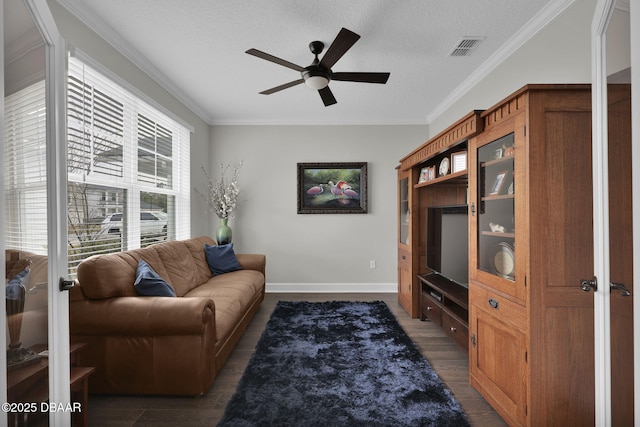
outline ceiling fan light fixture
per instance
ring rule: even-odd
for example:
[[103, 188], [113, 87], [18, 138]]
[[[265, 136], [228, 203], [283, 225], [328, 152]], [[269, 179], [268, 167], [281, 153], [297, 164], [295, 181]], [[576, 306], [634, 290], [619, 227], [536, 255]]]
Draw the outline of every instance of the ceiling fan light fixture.
[[329, 81], [327, 78], [320, 76], [310, 76], [312, 77], [308, 77], [305, 81], [306, 86], [310, 88], [315, 90], [319, 90], [324, 88], [328, 85]]
[[314, 90], [319, 90], [327, 87], [330, 81], [330, 73], [324, 70], [315, 67], [311, 69], [306, 69], [302, 72], [302, 76], [304, 80], [306, 86]]

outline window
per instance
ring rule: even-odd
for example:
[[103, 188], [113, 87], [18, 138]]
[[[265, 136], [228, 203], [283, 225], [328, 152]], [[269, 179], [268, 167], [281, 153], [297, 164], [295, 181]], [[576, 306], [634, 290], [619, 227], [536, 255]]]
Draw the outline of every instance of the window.
[[188, 238], [190, 233], [189, 132], [186, 128], [136, 97], [78, 59], [71, 56], [69, 60], [68, 91], [68, 140], [69, 242], [69, 266], [72, 277], [78, 262], [91, 255], [142, 247], [161, 241]]
[[[69, 275], [74, 278], [77, 265], [87, 256], [147, 246], [161, 241], [188, 238], [190, 234], [190, 152], [190, 134], [186, 128], [136, 97], [75, 58], [70, 58], [68, 81], [68, 152], [67, 163], [68, 179], [67, 196]], [[41, 81], [5, 97], [5, 134], [4, 157], [6, 246], [19, 248], [39, 254], [47, 254], [45, 83]]]

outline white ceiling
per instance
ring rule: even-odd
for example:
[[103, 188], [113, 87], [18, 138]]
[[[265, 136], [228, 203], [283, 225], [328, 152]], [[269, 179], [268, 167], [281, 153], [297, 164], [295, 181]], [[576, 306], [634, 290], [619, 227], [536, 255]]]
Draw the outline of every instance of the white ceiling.
[[[213, 124], [425, 124], [439, 112], [463, 84], [501, 61], [514, 47], [536, 32], [570, 2], [566, 0], [304, 0], [134, 0], [57, 0], [64, 6], [108, 40], [166, 87], [207, 122]], [[260, 91], [300, 78], [296, 71], [246, 54], [246, 49], [255, 48], [304, 67], [314, 59], [307, 46], [311, 41], [320, 40], [328, 46], [343, 26], [357, 33], [362, 37], [333, 67], [333, 71], [391, 72], [387, 85], [332, 81], [329, 85], [339, 103], [325, 108], [317, 93], [302, 84], [271, 95], [259, 95]], [[485, 37], [468, 57], [452, 57], [448, 55], [462, 37]]]

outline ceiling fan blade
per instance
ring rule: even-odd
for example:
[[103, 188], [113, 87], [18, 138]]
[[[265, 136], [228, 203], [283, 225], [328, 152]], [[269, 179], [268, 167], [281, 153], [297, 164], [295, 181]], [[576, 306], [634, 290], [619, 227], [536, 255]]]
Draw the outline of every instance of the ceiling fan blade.
[[319, 90], [318, 91], [322, 99], [325, 106], [326, 107], [337, 103], [337, 102], [332, 92], [328, 86], [326, 86], [326, 87]]
[[360, 37], [359, 35], [345, 28], [342, 28], [331, 45], [329, 47], [320, 62], [321, 65], [329, 69], [351, 48]]
[[390, 76], [390, 73], [366, 72], [338, 72], [332, 74], [332, 80], [356, 82], [373, 83], [385, 84]]
[[302, 83], [305, 81], [303, 79], [299, 79], [294, 81], [286, 83], [276, 87], [260, 92], [260, 94], [268, 95], [288, 88]]
[[283, 66], [300, 72], [304, 71], [304, 68], [290, 62], [253, 48], [246, 51], [246, 53], [257, 57]]

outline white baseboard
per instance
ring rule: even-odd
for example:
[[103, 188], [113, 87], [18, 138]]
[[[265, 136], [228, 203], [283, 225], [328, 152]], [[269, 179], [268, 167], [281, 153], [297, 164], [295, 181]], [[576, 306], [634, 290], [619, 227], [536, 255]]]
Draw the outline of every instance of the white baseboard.
[[397, 283], [266, 283], [266, 292], [269, 293], [397, 293]]

